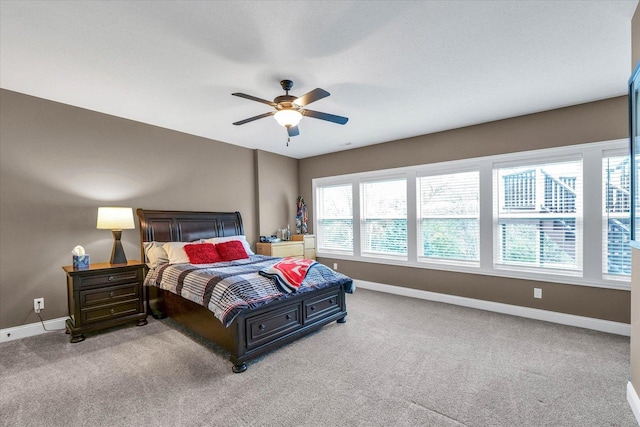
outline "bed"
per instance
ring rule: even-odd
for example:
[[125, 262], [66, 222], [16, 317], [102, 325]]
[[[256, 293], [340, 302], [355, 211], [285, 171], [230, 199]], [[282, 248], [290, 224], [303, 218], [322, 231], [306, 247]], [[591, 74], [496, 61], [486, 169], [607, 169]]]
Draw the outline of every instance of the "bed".
[[[184, 297], [179, 295], [168, 285], [161, 285], [158, 276], [169, 277], [174, 269], [173, 275], [179, 277], [179, 285], [186, 276], [206, 274], [210, 269], [213, 275], [224, 278], [225, 282], [234, 274], [227, 271], [219, 272], [214, 268], [225, 267], [233, 271], [246, 268], [253, 265], [264, 272], [264, 267], [284, 260], [252, 254], [248, 258], [227, 263], [199, 266], [174, 264], [150, 265], [145, 282], [148, 311], [155, 318], [169, 317], [204, 338], [215, 343], [229, 352], [233, 372], [240, 373], [247, 370], [246, 362], [300, 338], [334, 321], [344, 323], [347, 316], [345, 294], [353, 291], [353, 283], [351, 279], [316, 263], [306, 276], [311, 284], [293, 292], [284, 292], [281, 286], [276, 288], [281, 292], [262, 298], [255, 298], [248, 303], [233, 303], [231, 308], [217, 309], [214, 303], [204, 306], [182, 290]], [[149, 261], [145, 248], [158, 242], [202, 242], [232, 239], [236, 236], [245, 236], [240, 212], [214, 212], [168, 211], [137, 209], [140, 226], [141, 253], [145, 263]], [[247, 273], [251, 283], [267, 280], [274, 286], [278, 285], [266, 275]], [[223, 286], [211, 278], [213, 293]], [[247, 246], [247, 253], [252, 251]]]

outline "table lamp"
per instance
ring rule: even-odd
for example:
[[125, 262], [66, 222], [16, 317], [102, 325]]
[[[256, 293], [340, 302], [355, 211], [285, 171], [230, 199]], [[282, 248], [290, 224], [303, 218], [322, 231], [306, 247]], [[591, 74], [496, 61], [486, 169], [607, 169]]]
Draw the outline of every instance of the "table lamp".
[[120, 264], [127, 263], [127, 261], [121, 241], [122, 230], [127, 229], [135, 229], [132, 208], [120, 207], [98, 207], [97, 229], [108, 229], [112, 230], [114, 241], [110, 262], [112, 264]]

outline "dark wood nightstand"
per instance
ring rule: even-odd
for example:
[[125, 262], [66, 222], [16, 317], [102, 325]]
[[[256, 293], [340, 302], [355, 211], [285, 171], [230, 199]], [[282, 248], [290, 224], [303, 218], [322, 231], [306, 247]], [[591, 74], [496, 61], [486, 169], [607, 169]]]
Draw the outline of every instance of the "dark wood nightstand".
[[71, 266], [62, 267], [67, 276], [68, 309], [70, 318], [66, 322], [66, 331], [71, 335], [70, 342], [75, 343], [85, 340], [84, 333], [110, 327], [132, 321], [136, 321], [138, 326], [146, 325], [145, 291], [143, 284], [146, 264], [134, 260], [124, 264], [96, 263], [85, 269], [75, 269]]

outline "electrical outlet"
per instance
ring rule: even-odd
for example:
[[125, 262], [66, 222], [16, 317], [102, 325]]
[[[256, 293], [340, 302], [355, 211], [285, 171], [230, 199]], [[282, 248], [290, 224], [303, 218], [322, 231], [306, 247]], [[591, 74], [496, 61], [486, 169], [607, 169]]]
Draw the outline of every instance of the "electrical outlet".
[[542, 299], [542, 289], [540, 288], [534, 288], [534, 298], [541, 299]]
[[333, 264], [333, 269], [337, 271], [338, 267], [338, 264], [336, 263]]
[[38, 298], [34, 299], [34, 311], [37, 313], [44, 309], [44, 298]]

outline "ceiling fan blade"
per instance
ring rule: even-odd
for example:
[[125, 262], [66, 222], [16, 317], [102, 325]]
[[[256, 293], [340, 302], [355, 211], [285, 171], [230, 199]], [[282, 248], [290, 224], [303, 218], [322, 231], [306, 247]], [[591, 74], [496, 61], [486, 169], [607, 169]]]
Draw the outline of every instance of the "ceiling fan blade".
[[275, 107], [277, 104], [271, 101], [266, 100], [249, 95], [242, 93], [232, 93], [232, 95], [251, 100], [259, 102]]
[[343, 125], [347, 123], [349, 119], [346, 117], [330, 114], [306, 109], [301, 111], [305, 117], [306, 116], [331, 122]]
[[320, 88], [317, 88], [305, 94], [293, 101], [295, 105], [302, 107], [311, 103], [317, 101], [330, 95], [330, 93]]
[[291, 126], [287, 128], [289, 138], [290, 137], [291, 137], [299, 135], [299, 130], [297, 126]]
[[256, 120], [266, 117], [274, 115], [276, 112], [274, 111], [272, 112], [264, 113], [260, 115], [252, 117], [233, 123], [233, 125], [240, 125]]

